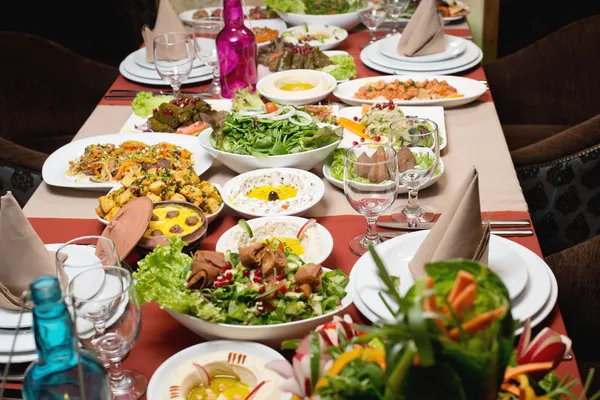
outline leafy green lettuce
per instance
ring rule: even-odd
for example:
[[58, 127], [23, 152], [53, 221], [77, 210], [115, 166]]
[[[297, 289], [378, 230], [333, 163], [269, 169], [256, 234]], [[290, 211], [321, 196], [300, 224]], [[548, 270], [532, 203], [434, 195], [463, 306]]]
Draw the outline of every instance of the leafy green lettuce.
[[234, 95], [232, 99], [232, 111], [235, 113], [244, 110], [252, 109], [253, 110], [265, 110], [265, 105], [262, 100], [258, 93], [253, 93], [249, 86], [244, 88], [238, 88], [234, 91]]
[[306, 7], [302, 0], [265, 0], [264, 2], [265, 6], [269, 7], [276, 11], [293, 13], [304, 14]]
[[132, 108], [134, 112], [137, 116], [144, 117], [148, 117], [152, 115], [153, 109], [158, 108], [162, 103], [166, 103], [172, 100], [174, 98], [172, 96], [164, 95], [159, 95], [155, 96], [150, 92], [141, 91], [137, 93], [132, 103]]
[[356, 69], [356, 65], [352, 56], [348, 55], [335, 55], [328, 58], [334, 63], [321, 69], [323, 71], [333, 76], [337, 80], [343, 80], [350, 79], [356, 77], [357, 72]]

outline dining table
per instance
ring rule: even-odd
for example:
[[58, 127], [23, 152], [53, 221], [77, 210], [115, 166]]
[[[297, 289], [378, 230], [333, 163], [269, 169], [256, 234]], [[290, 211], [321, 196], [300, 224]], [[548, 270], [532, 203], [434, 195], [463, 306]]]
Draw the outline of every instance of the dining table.
[[[479, 174], [481, 213], [493, 220], [524, 219], [531, 221], [527, 206], [511, 158], [493, 100], [493, 93], [488, 91], [477, 100], [465, 106], [444, 110], [448, 144], [441, 154], [446, 169], [443, 175], [435, 184], [419, 193], [419, 203], [441, 214], [470, 167], [475, 166]], [[94, 209], [98, 206], [98, 197], [104, 193], [55, 187], [42, 182], [24, 208], [25, 214], [44, 243], [62, 243], [79, 236], [100, 234], [105, 227], [96, 217]], [[142, 305], [142, 325], [139, 337], [124, 363], [124, 367], [143, 372], [149, 380], [157, 368], [172, 355], [204, 340], [173, 319], [155, 303]], [[348, 274], [359, 258], [349, 250], [349, 243], [353, 237], [366, 231], [365, 218], [354, 211], [345, 198], [343, 191], [330, 184], [322, 175], [321, 166], [317, 166], [312, 171], [324, 180], [325, 194], [321, 201], [309, 211], [309, 216], [314, 218], [329, 231], [334, 239], [334, 250], [324, 264], [327, 268], [339, 268]], [[109, 97], [112, 90], [169, 90], [165, 87], [141, 85], [118, 76], [73, 140], [119, 132], [132, 112], [131, 99]], [[355, 58], [358, 79], [381, 75], [360, 62], [360, 46], [369, 40], [369, 32], [356, 28], [337, 49], [346, 51]], [[226, 209], [221, 216], [209, 225], [208, 234], [201, 244], [202, 249], [213, 249], [219, 237], [228, 229], [236, 224], [239, 217], [231, 210]], [[202, 175], [202, 179], [222, 185], [237, 174], [215, 159], [210, 169]], [[557, 304], [552, 313], [536, 329], [547, 326], [563, 334], [567, 333]], [[445, 26], [446, 34], [469, 38], [473, 35], [467, 23], [463, 21]], [[556, 372], [562, 377], [569, 373], [581, 381], [574, 355], [570, 360], [563, 361]], [[542, 256], [536, 233], [530, 236], [509, 238]], [[481, 65], [459, 75], [482, 81], [487, 80]], [[353, 305], [347, 311], [357, 323], [370, 323]], [[406, 195], [399, 195], [395, 203], [382, 218], [390, 220], [389, 211], [406, 202]], [[201, 92], [210, 82], [186, 87], [182, 90]], [[574, 391], [581, 392], [581, 384]], [[337, 102], [333, 96], [328, 101]]]

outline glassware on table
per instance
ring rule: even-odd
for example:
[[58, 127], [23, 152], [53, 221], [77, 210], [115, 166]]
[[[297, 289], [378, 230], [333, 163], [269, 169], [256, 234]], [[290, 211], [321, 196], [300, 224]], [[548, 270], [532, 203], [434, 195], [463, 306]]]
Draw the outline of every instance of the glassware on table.
[[216, 46], [216, 37], [223, 27], [223, 19], [215, 17], [210, 17], [193, 21], [192, 34], [194, 51], [200, 62], [211, 68], [213, 78], [211, 84], [204, 92], [199, 94], [203, 97], [211, 97], [215, 95], [220, 95], [221, 91], [219, 76], [219, 63]]
[[[145, 376], [136, 371], [122, 369], [120, 363], [130, 351], [138, 337], [141, 326], [141, 311], [131, 273], [125, 268], [113, 266], [102, 266], [84, 270], [75, 276], [69, 283], [67, 294], [76, 316], [76, 327], [79, 339], [83, 346], [93, 351], [104, 364], [109, 366], [109, 373], [112, 395], [114, 400], [133, 400], [141, 398], [146, 392], [148, 382]], [[97, 288], [98, 273], [103, 273], [100, 287]]]
[[385, 36], [388, 37], [397, 34], [400, 32], [398, 28], [399, 26], [399, 20], [402, 14], [405, 12], [409, 5], [411, 0], [385, 0], [387, 4], [387, 9], [388, 15], [392, 21], [392, 28], [390, 32]]
[[382, 242], [375, 228], [377, 218], [392, 205], [396, 197], [398, 184], [396, 151], [389, 145], [375, 145], [370, 143], [355, 145], [346, 151], [344, 166], [344, 193], [351, 206], [358, 212], [366, 217], [367, 223], [367, 233], [355, 237], [350, 243], [350, 249], [354, 254], [361, 255], [367, 252], [369, 246], [375, 246]]
[[385, 21], [386, 15], [386, 9], [384, 4], [370, 3], [367, 7], [362, 9], [358, 11], [359, 18], [362, 23], [367, 27], [370, 33], [370, 39], [368, 43], [361, 46], [362, 49], [369, 45], [374, 43], [377, 39], [376, 38], [376, 32], [379, 26]]
[[154, 64], [158, 73], [172, 88], [174, 97], [179, 97], [182, 82], [188, 78], [191, 72], [194, 56], [192, 41], [186, 33], [165, 33], [154, 38]]
[[[392, 218], [398, 222], [415, 223], [433, 221], [434, 213], [426, 210], [418, 204], [418, 190], [434, 176], [438, 168], [440, 157], [438, 126], [435, 122], [424, 118], [406, 118], [391, 123], [388, 142], [397, 151], [399, 184], [408, 187], [408, 203], [404, 206], [396, 208], [392, 213]], [[406, 155], [408, 151], [421, 154], [430, 159], [429, 163], [414, 164], [407, 160]]]

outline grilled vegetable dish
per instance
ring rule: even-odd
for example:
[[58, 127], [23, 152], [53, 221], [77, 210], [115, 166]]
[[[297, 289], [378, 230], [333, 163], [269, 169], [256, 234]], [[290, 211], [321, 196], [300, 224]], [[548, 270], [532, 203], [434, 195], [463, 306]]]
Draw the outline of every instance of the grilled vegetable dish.
[[396, 80], [388, 82], [382, 80], [370, 82], [360, 87], [354, 95], [356, 99], [371, 100], [383, 99], [388, 100], [438, 99], [449, 98], [459, 98], [464, 96], [458, 93], [457, 89], [444, 80], [440, 82], [436, 79], [431, 80], [415, 81], [411, 79], [404, 81]]

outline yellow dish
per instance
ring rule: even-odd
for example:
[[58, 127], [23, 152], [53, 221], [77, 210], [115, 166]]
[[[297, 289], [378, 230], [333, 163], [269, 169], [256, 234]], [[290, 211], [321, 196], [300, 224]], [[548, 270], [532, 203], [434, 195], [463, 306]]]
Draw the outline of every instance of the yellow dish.
[[210, 388], [203, 385], [197, 387], [191, 390], [187, 397], [187, 400], [192, 400], [217, 398], [221, 399], [221, 396], [229, 400], [241, 399], [245, 399], [250, 392], [249, 386], [241, 382], [238, 377], [232, 376], [216, 376], [210, 380]]
[[175, 204], [170, 204], [163, 206], [154, 208], [152, 218], [144, 235], [145, 238], [151, 238], [161, 236], [175, 236], [173, 235], [183, 236], [187, 235], [195, 231], [202, 224], [202, 217], [193, 208]]
[[[257, 187], [249, 191], [246, 196], [250, 198], [266, 201], [284, 200], [296, 197], [298, 191], [295, 187], [288, 185], [280, 185], [276, 186], [272, 185], [266, 185]], [[272, 192], [276, 193], [276, 198], [275, 196]]]
[[302, 83], [298, 82], [300, 83], [291, 83], [285, 84], [280, 87], [281, 90], [290, 91], [299, 91], [310, 90], [314, 88], [315, 86], [308, 83]]

